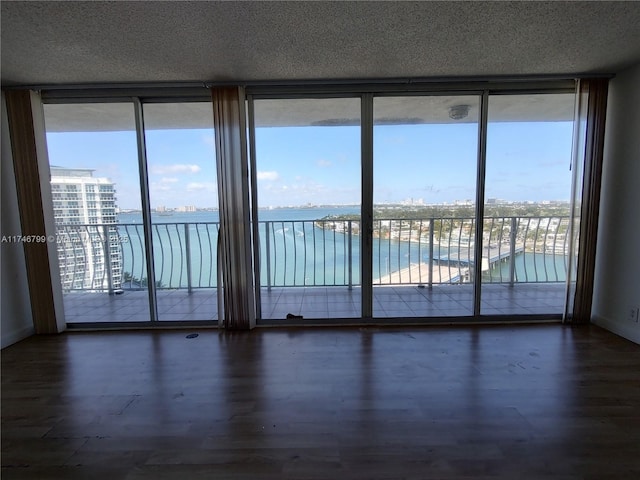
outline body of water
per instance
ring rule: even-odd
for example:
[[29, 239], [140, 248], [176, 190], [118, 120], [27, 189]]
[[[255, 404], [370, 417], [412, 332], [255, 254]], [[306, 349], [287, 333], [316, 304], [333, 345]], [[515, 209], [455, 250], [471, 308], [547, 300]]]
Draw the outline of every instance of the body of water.
[[[327, 207], [323, 208], [280, 208], [259, 210], [261, 285], [283, 286], [357, 285], [360, 281], [360, 236], [330, 228], [320, 228], [312, 222], [331, 215], [359, 214], [359, 207]], [[218, 211], [200, 211], [196, 212], [173, 212], [169, 214], [152, 213], [154, 253], [156, 280], [161, 288], [206, 288], [215, 287], [217, 283], [216, 268], [217, 224], [219, 220]], [[428, 263], [429, 246], [425, 243], [373, 238], [373, 281], [419, 262]], [[515, 256], [515, 282], [564, 282], [566, 277], [566, 256], [525, 252]], [[128, 240], [122, 244], [123, 270], [136, 279], [146, 278], [142, 220], [141, 213], [122, 213], [118, 215], [120, 235]], [[510, 262], [504, 262], [485, 272], [482, 277], [485, 282], [509, 282]], [[434, 258], [448, 255], [448, 248], [435, 246]], [[187, 260], [187, 243], [190, 255]]]

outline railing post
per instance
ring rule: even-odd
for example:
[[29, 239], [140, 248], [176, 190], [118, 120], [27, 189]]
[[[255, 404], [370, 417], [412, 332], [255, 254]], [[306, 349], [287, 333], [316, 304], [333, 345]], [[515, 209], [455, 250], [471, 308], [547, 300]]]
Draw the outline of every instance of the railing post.
[[[419, 222], [417, 237], [418, 261], [418, 288], [424, 288], [422, 277], [422, 273], [423, 271], [422, 266], [423, 260], [421, 248], [422, 240], [423, 221], [421, 218], [420, 220], [416, 220], [416, 222], [420, 221]], [[411, 249], [411, 237], [410, 242], [409, 249]], [[409, 225], [414, 225], [413, 220]]]
[[510, 251], [509, 280], [510, 286], [513, 286], [515, 281], [515, 261], [516, 241], [517, 225], [517, 221], [516, 217], [511, 217], [510, 242]]
[[104, 265], [107, 270], [108, 288], [108, 294], [111, 295], [114, 293], [113, 284], [113, 278], [111, 266], [110, 249], [110, 238], [108, 230], [108, 227], [104, 226], [102, 228], [104, 242], [103, 252], [104, 250], [105, 260]]
[[430, 218], [429, 221], [429, 264], [428, 281], [428, 285], [431, 289], [433, 285], [433, 258], [434, 244], [433, 246], [434, 238], [434, 218]]
[[267, 286], [268, 291], [271, 291], [271, 273], [270, 250], [270, 246], [269, 229], [270, 221], [265, 221], [265, 237], [266, 259]]
[[186, 260], [187, 279], [188, 293], [192, 293], [191, 274], [191, 262], [190, 245], [189, 224], [185, 223], [184, 226], [185, 238]]
[[352, 291], [352, 220], [349, 220], [348, 223], [348, 289]]

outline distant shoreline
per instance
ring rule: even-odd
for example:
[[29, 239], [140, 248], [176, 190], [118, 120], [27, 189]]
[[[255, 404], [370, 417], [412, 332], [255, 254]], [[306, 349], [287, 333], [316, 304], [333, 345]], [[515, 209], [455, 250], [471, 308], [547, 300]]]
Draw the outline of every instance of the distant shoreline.
[[[470, 202], [438, 203], [429, 204], [425, 203], [417, 203], [413, 204], [399, 202], [401, 203], [378, 203], [373, 205], [373, 209], [398, 209], [417, 210], [433, 208], [444, 208], [449, 209], [474, 207], [474, 203]], [[544, 208], [553, 208], [570, 207], [570, 201], [552, 200], [538, 201], [540, 202], [528, 201], [511, 201], [489, 202], [485, 203], [485, 208], [498, 208], [531, 207], [536, 206]], [[361, 205], [357, 204], [336, 204], [314, 205], [264, 206], [258, 207], [258, 211], [291, 210], [312, 210], [335, 209], [361, 209]], [[190, 211], [178, 210], [182, 207], [176, 207], [160, 211], [152, 210], [152, 214], [160, 215], [171, 214], [190, 214], [202, 212], [219, 212], [219, 207], [195, 207], [195, 211]], [[118, 214], [141, 214], [143, 210], [137, 209], [122, 209]]]

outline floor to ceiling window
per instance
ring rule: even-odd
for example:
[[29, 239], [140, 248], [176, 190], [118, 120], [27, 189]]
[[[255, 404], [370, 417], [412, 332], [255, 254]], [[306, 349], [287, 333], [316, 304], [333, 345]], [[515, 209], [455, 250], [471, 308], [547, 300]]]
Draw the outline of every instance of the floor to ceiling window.
[[[429, 321], [435, 319], [535, 316], [561, 318], [571, 279], [569, 260], [577, 245], [575, 213], [580, 207], [570, 203], [579, 176], [571, 170], [575, 96], [569, 81], [552, 88], [457, 90], [382, 88], [378, 91], [338, 90], [310, 94], [269, 92], [269, 88], [248, 91], [248, 140], [251, 155], [246, 190], [251, 191], [253, 246], [258, 318], [265, 323]], [[219, 229], [218, 190], [226, 187], [217, 182], [212, 103], [201, 95], [179, 100], [157, 97], [118, 101], [44, 104], [61, 275], [67, 323], [164, 321], [168, 322], [213, 321], [218, 319], [218, 262], [216, 256]]]
[[373, 194], [373, 317], [386, 318], [468, 316], [473, 314], [473, 286], [475, 207], [477, 168], [479, 95], [458, 96], [426, 96], [374, 97]]
[[79, 104], [45, 104], [44, 108], [50, 169], [54, 215], [57, 232], [58, 256], [66, 319], [67, 323], [106, 322], [131, 322], [148, 321], [150, 317], [147, 287], [146, 251], [140, 216], [141, 202], [134, 109], [132, 103], [83, 103]]
[[563, 312], [570, 247], [570, 207], [572, 174], [570, 170], [575, 96], [572, 92], [552, 94], [491, 95], [489, 99], [483, 232], [483, 246], [481, 315], [517, 314], [557, 314]]
[[[360, 164], [362, 178], [372, 178], [373, 194], [369, 204], [360, 205], [362, 215], [372, 214], [371, 232], [361, 231], [356, 213], [340, 212], [340, 216], [324, 217], [344, 224], [323, 229], [322, 251], [314, 250], [314, 261], [333, 262], [331, 252], [345, 251], [343, 232], [371, 238], [370, 249], [361, 250], [363, 265], [369, 262], [373, 279], [370, 285], [359, 285], [364, 295], [370, 289], [372, 318], [381, 320], [522, 315], [563, 315], [570, 244], [569, 217], [572, 175], [570, 171], [574, 97], [569, 87], [556, 93], [503, 94], [500, 90], [486, 92], [488, 121], [480, 125], [481, 92], [465, 94], [429, 93], [373, 95], [371, 117], [360, 122], [364, 126], [370, 119], [373, 130], [371, 164]], [[287, 171], [297, 180], [312, 181], [326, 189], [326, 183], [320, 171], [309, 174], [308, 161], [296, 152], [301, 141], [317, 155], [323, 151], [314, 141], [334, 145], [336, 140], [322, 138], [309, 127], [310, 136], [303, 135], [292, 109], [288, 112], [286, 107], [302, 100], [279, 99], [255, 101], [257, 188], [261, 221], [271, 214], [281, 215], [279, 224], [261, 224], [261, 286], [266, 288], [262, 304], [262, 319], [288, 319], [295, 322], [310, 318], [341, 318], [331, 312], [333, 290], [329, 292], [299, 273], [305, 269], [309, 251], [304, 247], [310, 233], [285, 222], [279, 207], [318, 203], [311, 195], [309, 202], [298, 199], [298, 188], [281, 181], [281, 172]], [[345, 125], [353, 115], [331, 115], [317, 120], [312, 126]], [[357, 174], [343, 167], [333, 179], [334, 190], [344, 179]], [[303, 298], [314, 295], [315, 313], [303, 312]], [[291, 201], [268, 201], [277, 190]], [[307, 115], [317, 114], [319, 109], [300, 102]], [[481, 153], [481, 131], [487, 136], [486, 153]], [[338, 207], [338, 196], [334, 193], [327, 206]], [[480, 184], [485, 192], [480, 207], [477, 202]], [[477, 211], [485, 212], [477, 227]], [[301, 247], [291, 240], [298, 234]], [[305, 286], [304, 295], [293, 286]]]
[[[211, 102], [152, 103], [143, 105], [145, 132], [137, 132], [134, 103], [44, 104], [55, 222], [58, 234], [58, 252], [66, 320], [68, 324], [146, 322], [154, 319], [166, 321], [211, 321], [217, 319], [217, 260], [215, 254], [218, 230], [217, 191]], [[146, 166], [141, 171], [137, 133], [144, 133]], [[148, 187], [150, 203], [150, 223], [145, 225], [143, 186]], [[153, 261], [155, 296], [150, 291], [148, 261]], [[151, 249], [147, 251], [146, 230], [151, 232]], [[146, 172], [146, 178], [140, 178], [140, 171]]]
[[219, 223], [212, 107], [210, 102], [150, 103], [143, 105], [153, 244], [153, 253], [158, 313], [158, 320], [217, 320], [217, 266], [216, 251]]
[[265, 319], [281, 319], [356, 318], [361, 316], [360, 274], [360, 172], [360, 100], [356, 98], [320, 98], [316, 99], [301, 99], [255, 100], [253, 104], [255, 127], [255, 173], [258, 208], [257, 212], [260, 252], [261, 317]]

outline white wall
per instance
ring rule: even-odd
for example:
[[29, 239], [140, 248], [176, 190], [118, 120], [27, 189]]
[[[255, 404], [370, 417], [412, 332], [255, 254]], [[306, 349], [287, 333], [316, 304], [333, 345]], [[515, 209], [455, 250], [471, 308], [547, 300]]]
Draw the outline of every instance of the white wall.
[[597, 324], [635, 342], [640, 344], [640, 324], [629, 319], [629, 309], [640, 306], [640, 64], [618, 74], [610, 83], [607, 114], [601, 200], [598, 235], [592, 321]]
[[[1, 327], [1, 334], [0, 347], [3, 348], [24, 338], [34, 333], [28, 289], [25, 259], [22, 245], [3, 242], [1, 246], [0, 257], [0, 265], [1, 275], [0, 279]], [[0, 179], [1, 189], [1, 235], [19, 235], [21, 230], [17, 202], [17, 196], [13, 164], [4, 94], [2, 94], [1, 151], [1, 175]]]

